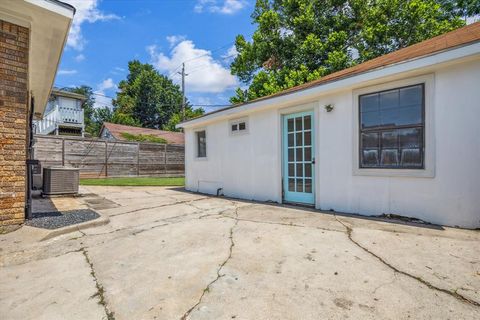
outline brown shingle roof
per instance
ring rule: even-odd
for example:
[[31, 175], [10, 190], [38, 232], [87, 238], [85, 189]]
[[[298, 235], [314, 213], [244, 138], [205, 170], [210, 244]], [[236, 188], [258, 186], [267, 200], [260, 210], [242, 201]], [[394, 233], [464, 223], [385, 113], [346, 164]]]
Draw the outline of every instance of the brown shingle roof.
[[326, 83], [332, 82], [363, 73], [398, 63], [434, 54], [439, 52], [480, 41], [480, 22], [476, 22], [444, 34], [418, 43], [382, 56], [373, 59], [360, 64], [325, 76], [319, 79], [312, 81], [281, 91], [274, 94], [256, 99], [248, 102], [235, 105], [203, 115], [198, 118], [211, 114], [264, 100], [319, 86]]
[[169, 144], [184, 144], [184, 134], [180, 132], [176, 132], [160, 130], [130, 126], [110, 123], [104, 121], [103, 127], [107, 128], [112, 135], [115, 139], [120, 140], [126, 141], [126, 139], [120, 134], [124, 132], [136, 135], [151, 135], [165, 139]]

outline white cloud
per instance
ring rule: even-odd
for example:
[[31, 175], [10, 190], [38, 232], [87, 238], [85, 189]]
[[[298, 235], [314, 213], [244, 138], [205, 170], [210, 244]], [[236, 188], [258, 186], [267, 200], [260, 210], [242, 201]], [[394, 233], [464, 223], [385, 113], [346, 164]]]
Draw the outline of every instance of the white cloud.
[[233, 45], [227, 50], [226, 54], [225, 54], [221, 56], [224, 61], [224, 62], [229, 64], [238, 56], [238, 52], [235, 45]]
[[170, 47], [171, 48], [178, 44], [179, 43], [185, 40], [186, 40], [186, 38], [185, 36], [177, 35], [173, 35], [171, 36], [167, 36], [166, 38], [169, 43]]
[[104, 92], [104, 91], [109, 89], [116, 88], [116, 84], [113, 82], [112, 78], [108, 78], [104, 80], [98, 85], [98, 91]]
[[106, 14], [102, 12], [97, 8], [99, 0], [62, 0], [67, 2], [75, 7], [76, 11], [72, 24], [67, 42], [67, 46], [79, 51], [83, 50], [86, 41], [83, 36], [82, 32], [81, 27], [84, 22], [93, 23], [97, 21], [106, 21], [120, 18], [116, 15], [112, 14]]
[[214, 13], [227, 14], [233, 14], [239, 11], [244, 8], [247, 4], [245, 0], [198, 0], [194, 8], [194, 12], [201, 13], [206, 11]]
[[85, 56], [82, 54], [78, 54], [78, 55], [74, 57], [76, 58], [74, 58], [76, 62], [80, 62], [84, 60], [85, 60]]
[[58, 70], [57, 75], [72, 75], [77, 73], [77, 70], [68, 70], [62, 69], [64, 70], [60, 69], [62, 70]]
[[112, 79], [113, 78], [108, 78], [104, 80], [97, 86], [97, 90], [94, 91], [95, 97], [95, 102], [94, 107], [96, 108], [100, 108], [105, 106], [112, 107], [112, 98], [108, 97], [105, 92], [107, 90], [113, 89], [117, 89], [117, 86]]
[[[159, 52], [155, 45], [147, 47], [152, 63], [159, 71], [164, 72], [173, 77], [179, 69], [182, 62], [186, 62], [186, 72], [188, 75], [186, 78], [186, 90], [191, 92], [216, 93], [222, 92], [237, 85], [237, 81], [235, 77], [231, 75], [229, 70], [213, 58], [211, 52], [203, 49], [196, 48], [194, 44], [191, 40], [183, 40], [172, 49], [169, 55], [165, 55], [163, 52]], [[180, 77], [176, 76], [173, 79], [178, 82]]]

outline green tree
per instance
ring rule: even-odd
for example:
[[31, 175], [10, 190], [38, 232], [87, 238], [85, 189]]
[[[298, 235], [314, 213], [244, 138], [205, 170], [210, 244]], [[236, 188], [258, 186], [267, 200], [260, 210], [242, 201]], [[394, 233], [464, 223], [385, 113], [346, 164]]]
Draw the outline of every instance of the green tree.
[[[172, 115], [168, 122], [162, 127], [163, 130], [172, 131], [180, 131], [175, 126], [181, 122], [182, 122], [183, 113], [181, 111]], [[204, 114], [204, 110], [202, 108], [194, 109], [192, 107], [188, 106], [185, 109], [185, 119], [191, 119], [200, 116]]]
[[252, 16], [253, 23], [258, 26], [250, 42], [241, 35], [237, 36], [235, 43], [238, 55], [231, 64], [231, 72], [250, 88], [246, 91], [237, 88], [235, 96], [230, 99], [233, 104], [265, 96], [320, 77], [381, 55], [410, 45], [462, 26], [464, 22], [453, 9], [448, 9], [442, 0], [326, 0], [322, 1], [302, 0], [257, 0]]
[[[172, 118], [180, 113], [183, 99], [182, 93], [179, 86], [175, 84], [167, 77], [161, 74], [151, 64], [143, 64], [137, 60], [129, 61], [128, 67], [129, 73], [126, 79], [119, 82], [119, 91], [116, 98], [113, 103], [116, 107], [114, 117], [140, 124], [142, 127], [159, 129], [172, 126], [168, 124]], [[187, 110], [191, 109], [187, 100]]]
[[454, 16], [458, 16], [463, 17], [466, 21], [466, 18], [476, 16], [480, 14], [480, 1], [476, 0], [437, 0], [442, 6]]

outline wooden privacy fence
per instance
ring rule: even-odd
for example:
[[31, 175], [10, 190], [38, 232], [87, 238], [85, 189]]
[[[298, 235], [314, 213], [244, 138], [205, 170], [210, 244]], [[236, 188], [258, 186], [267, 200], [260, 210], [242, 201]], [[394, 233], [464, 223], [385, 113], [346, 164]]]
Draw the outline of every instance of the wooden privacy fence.
[[35, 135], [34, 159], [39, 160], [42, 167], [49, 166], [63, 166], [79, 168], [81, 178], [135, 176], [184, 176], [184, 145], [172, 145], [151, 143], [101, 140], [77, 137], [55, 136]]

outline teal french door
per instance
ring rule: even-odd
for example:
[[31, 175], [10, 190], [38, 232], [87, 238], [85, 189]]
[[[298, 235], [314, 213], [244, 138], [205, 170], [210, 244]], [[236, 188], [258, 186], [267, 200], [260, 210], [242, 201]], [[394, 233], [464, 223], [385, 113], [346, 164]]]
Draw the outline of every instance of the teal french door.
[[314, 204], [315, 200], [314, 191], [314, 165], [315, 161], [314, 156], [314, 133], [313, 112], [309, 111], [287, 115], [283, 117], [283, 179], [284, 201], [289, 202], [309, 204]]

